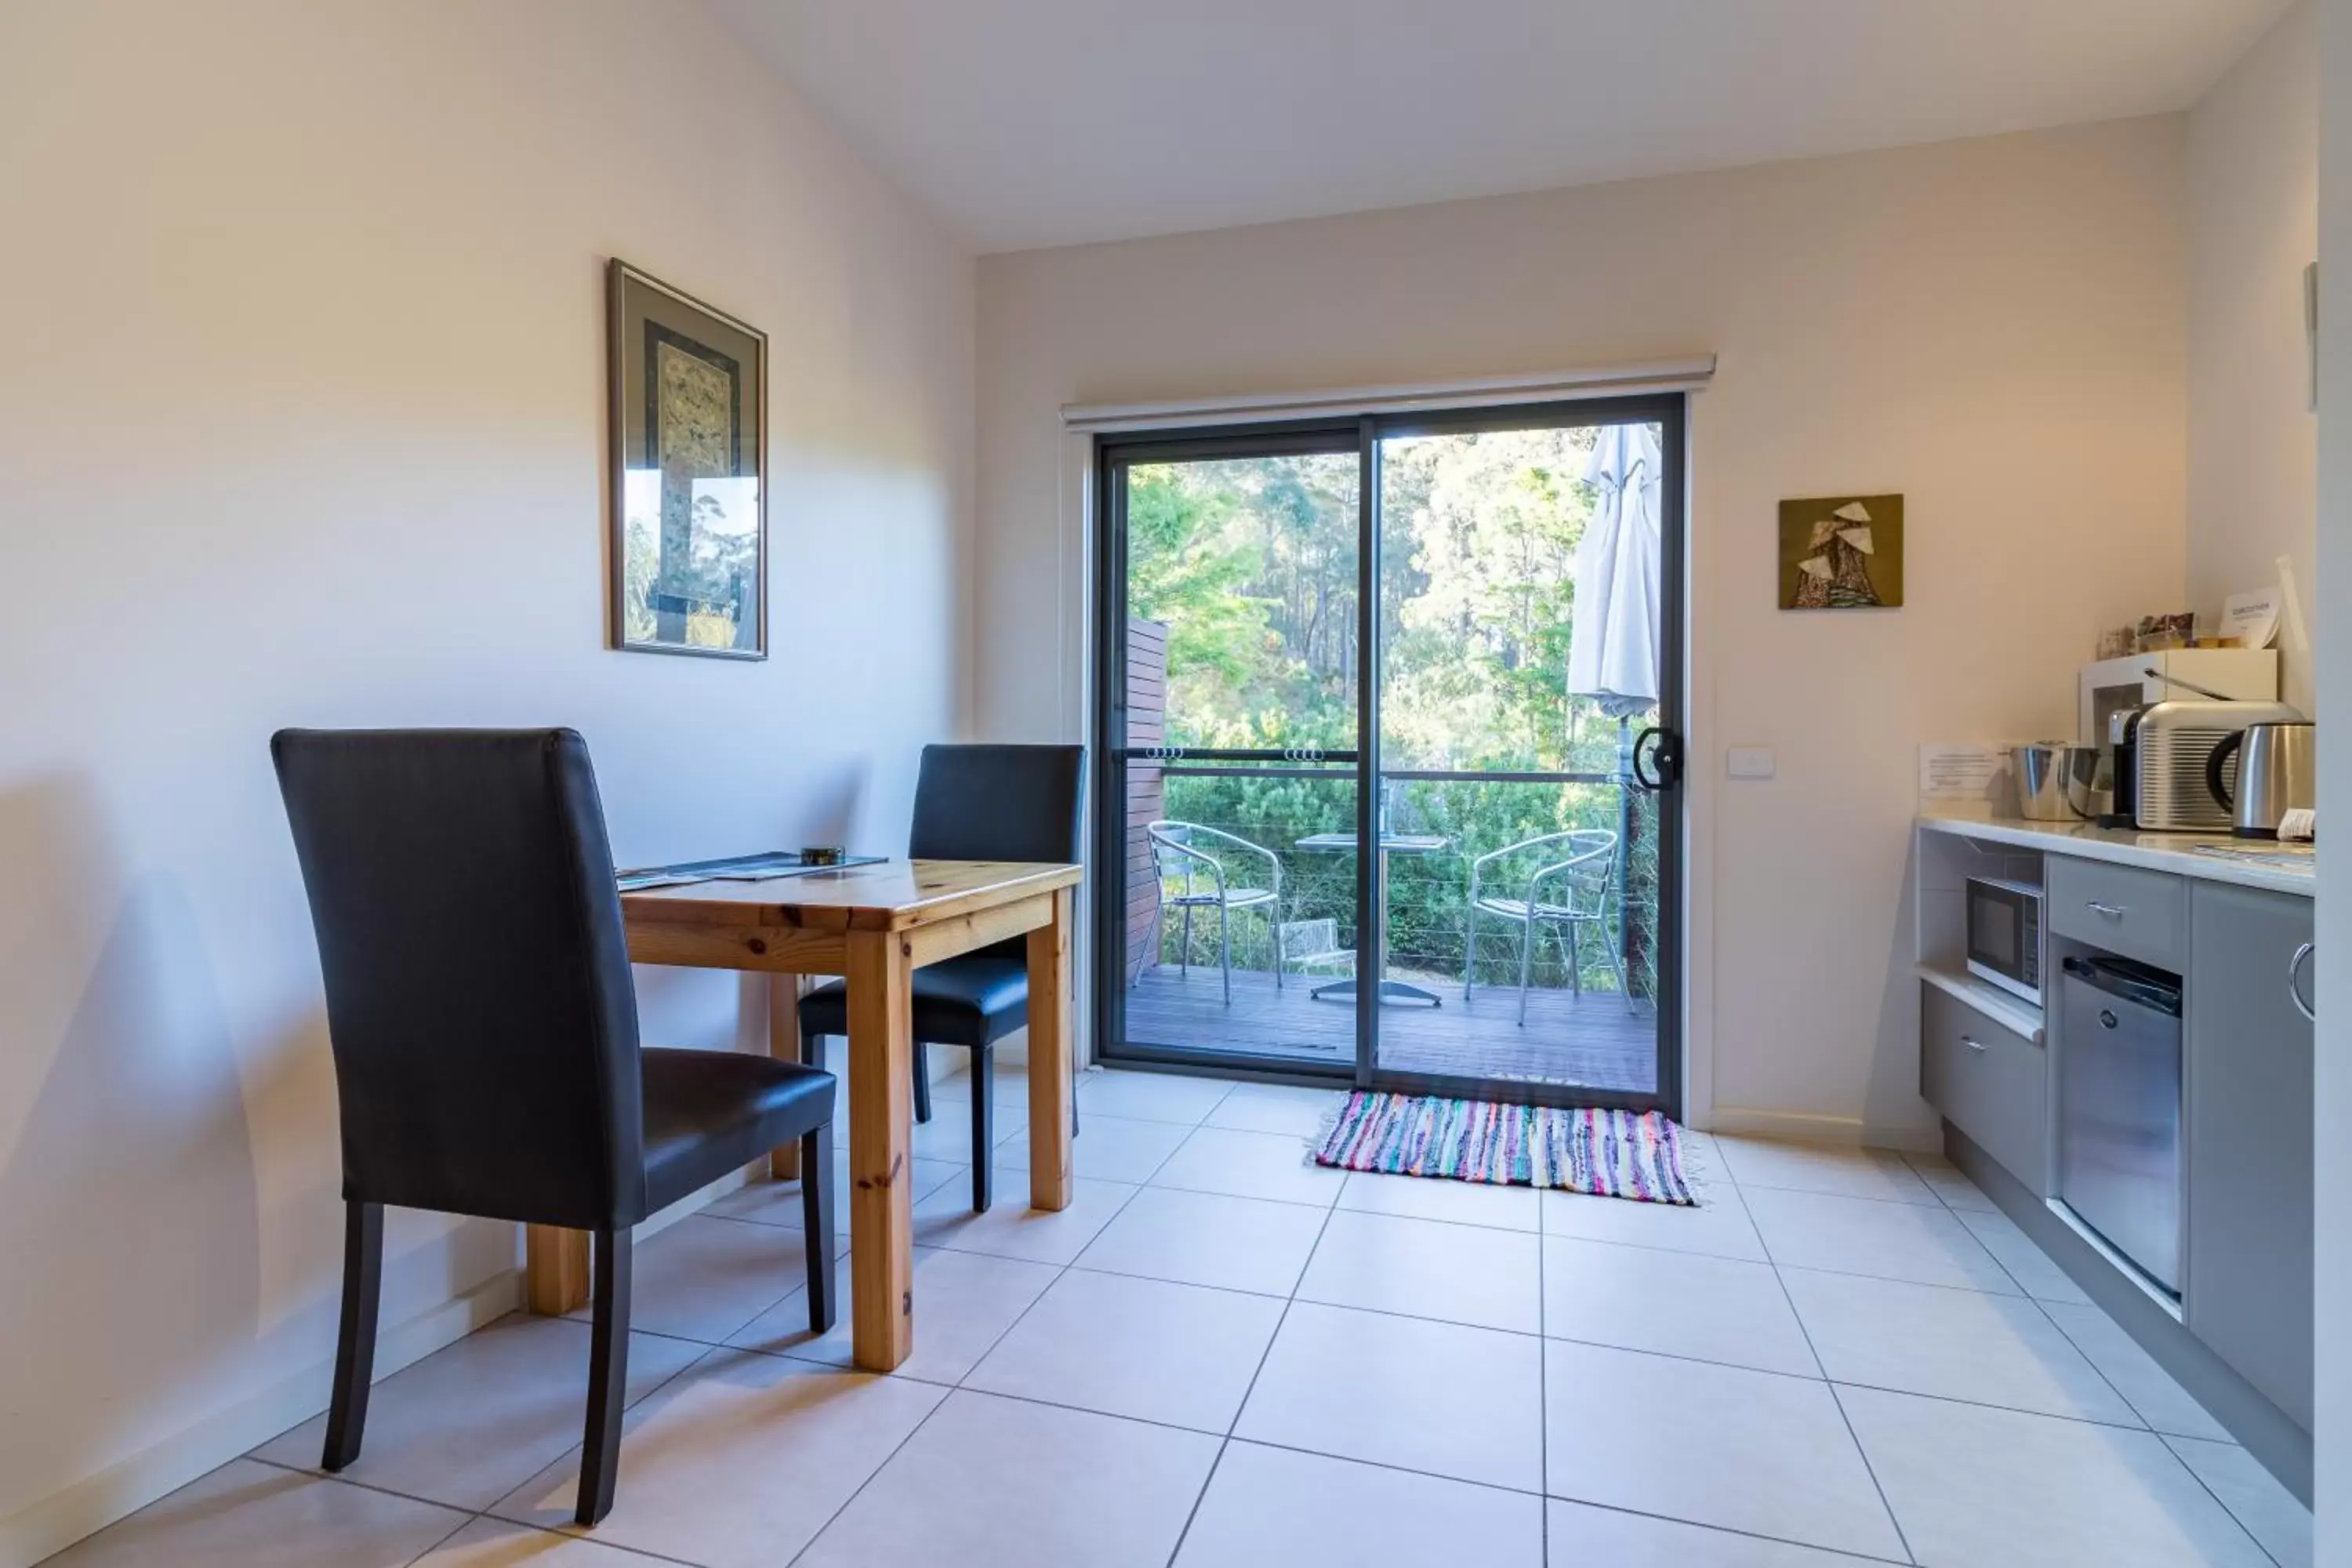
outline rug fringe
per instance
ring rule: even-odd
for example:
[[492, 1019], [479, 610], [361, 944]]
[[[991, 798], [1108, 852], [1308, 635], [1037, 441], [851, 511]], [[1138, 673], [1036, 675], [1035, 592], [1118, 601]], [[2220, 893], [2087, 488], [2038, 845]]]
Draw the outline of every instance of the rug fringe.
[[1319, 1166], [1317, 1152], [1326, 1145], [1336, 1130], [1339, 1119], [1351, 1101], [1355, 1091], [1342, 1093], [1341, 1098], [1319, 1117], [1317, 1130], [1306, 1142], [1301, 1154], [1301, 1164], [1311, 1167]]

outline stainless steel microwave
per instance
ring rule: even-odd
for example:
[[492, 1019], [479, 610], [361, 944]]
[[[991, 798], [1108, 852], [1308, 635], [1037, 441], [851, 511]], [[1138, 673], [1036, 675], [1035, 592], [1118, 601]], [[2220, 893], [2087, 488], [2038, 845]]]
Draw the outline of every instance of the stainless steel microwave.
[[2042, 888], [2023, 881], [1970, 877], [1966, 884], [1966, 966], [1971, 973], [2040, 1006], [2046, 952]]

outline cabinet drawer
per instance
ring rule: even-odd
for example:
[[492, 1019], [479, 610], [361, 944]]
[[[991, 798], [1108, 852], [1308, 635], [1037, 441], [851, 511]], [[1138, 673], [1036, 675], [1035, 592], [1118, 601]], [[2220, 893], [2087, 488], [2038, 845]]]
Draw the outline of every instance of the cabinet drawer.
[[2188, 892], [2186, 879], [2170, 874], [2055, 855], [2047, 861], [2045, 902], [2052, 931], [2178, 973], [2185, 968]]
[[1922, 985], [1921, 1093], [1936, 1109], [2040, 1198], [2049, 1194], [2046, 1132], [2049, 1088], [2046, 1051], [1940, 989]]

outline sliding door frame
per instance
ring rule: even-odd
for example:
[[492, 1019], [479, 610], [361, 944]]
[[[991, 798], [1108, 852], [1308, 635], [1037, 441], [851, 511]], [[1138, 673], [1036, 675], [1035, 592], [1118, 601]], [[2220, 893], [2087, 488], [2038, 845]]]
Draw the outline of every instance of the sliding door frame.
[[[1122, 883], [1128, 846], [1124, 784], [1127, 653], [1125, 504], [1127, 468], [1134, 463], [1355, 451], [1359, 458], [1358, 731], [1354, 761], [1358, 845], [1377, 844], [1381, 783], [1380, 706], [1382, 682], [1380, 444], [1388, 438], [1559, 426], [1651, 423], [1660, 426], [1662, 562], [1659, 727], [1678, 739], [1685, 734], [1687, 393], [1675, 392], [1463, 409], [1097, 434], [1095, 443], [1093, 698], [1089, 742], [1094, 756], [1097, 889]], [[1405, 1093], [1436, 1092], [1535, 1104], [1572, 1104], [1682, 1114], [1685, 1080], [1684, 960], [1688, 910], [1685, 887], [1686, 779], [1653, 799], [1657, 800], [1659, 901], [1673, 916], [1657, 922], [1656, 1089], [1648, 1094], [1497, 1079], [1473, 1079], [1384, 1069], [1379, 1061], [1377, 981], [1385, 969], [1385, 897], [1379, 854], [1359, 853], [1356, 885], [1359, 978], [1352, 1083], [1358, 1088]], [[1129, 1043], [1125, 1036], [1127, 902], [1097, 892], [1094, 1024], [1097, 1058], [1141, 1067], [1206, 1068], [1222, 1076], [1328, 1084], [1338, 1076], [1264, 1058], [1239, 1062], [1230, 1055]]]
[[[1305, 1062], [1287, 1063], [1274, 1056], [1239, 1060], [1234, 1054], [1129, 1041], [1125, 1031], [1127, 900], [1104, 895], [1106, 870], [1123, 878], [1128, 847], [1125, 795], [1127, 670], [1127, 541], [1124, 527], [1128, 468], [1138, 464], [1361, 452], [1360, 420], [1347, 417], [1103, 435], [1095, 437], [1095, 573], [1092, 653], [1095, 669], [1090, 742], [1095, 797], [1096, 984], [1093, 1012], [1097, 1059], [1149, 1068], [1181, 1068], [1268, 1081], [1330, 1085], [1338, 1076]], [[1323, 761], [1354, 763], [1352, 773], [1334, 768], [1318, 776], [1352, 781], [1361, 795], [1366, 752], [1360, 730], [1353, 752], [1318, 753]], [[1251, 761], [1234, 753], [1190, 752], [1195, 761]], [[1363, 1008], [1358, 1007], [1354, 1037], [1359, 1058], [1364, 1042]], [[1275, 752], [1265, 762], [1296, 760]], [[1365, 685], [1360, 651], [1359, 686]]]

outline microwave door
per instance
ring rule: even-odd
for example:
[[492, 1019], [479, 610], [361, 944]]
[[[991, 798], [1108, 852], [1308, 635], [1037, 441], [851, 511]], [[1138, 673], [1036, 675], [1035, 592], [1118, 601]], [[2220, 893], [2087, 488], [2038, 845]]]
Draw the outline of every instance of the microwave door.
[[1968, 956], [1971, 963], [1999, 973], [2014, 973], [2019, 958], [2020, 916], [2013, 895], [1978, 883], [1969, 888], [1969, 909], [1967, 925]]
[[2039, 899], [2022, 890], [1976, 880], [1968, 886], [1966, 931], [1967, 967], [1974, 974], [2024, 999], [2039, 1003]]

